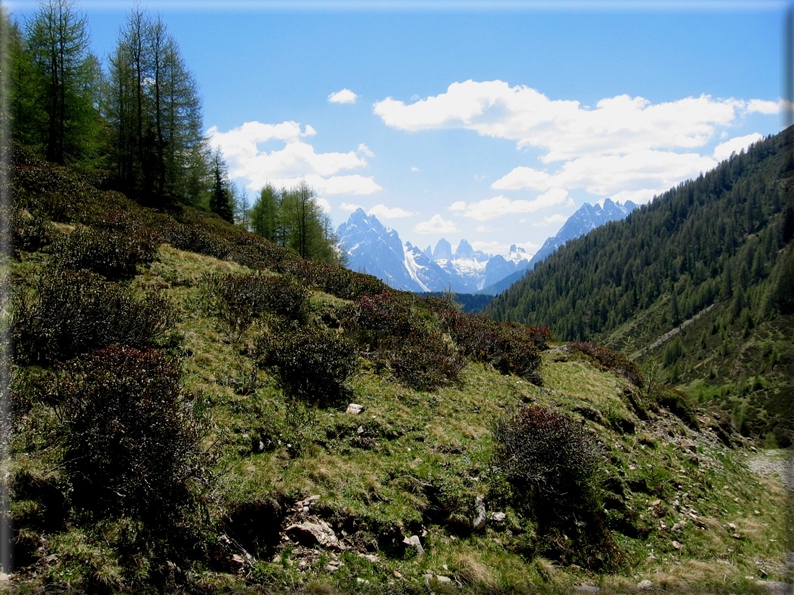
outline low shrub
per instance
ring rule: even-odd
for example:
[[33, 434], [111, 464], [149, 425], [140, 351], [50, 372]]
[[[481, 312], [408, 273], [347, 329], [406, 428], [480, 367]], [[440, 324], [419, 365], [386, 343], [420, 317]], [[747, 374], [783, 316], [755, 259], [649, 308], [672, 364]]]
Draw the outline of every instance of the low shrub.
[[272, 314], [284, 319], [304, 324], [308, 314], [308, 290], [290, 275], [271, 275], [257, 272], [253, 274], [207, 274], [202, 280], [202, 292], [207, 313], [217, 317], [231, 338], [237, 341], [257, 318], [267, 314]]
[[675, 415], [689, 427], [696, 430], [700, 428], [697, 417], [691, 405], [687, 396], [682, 392], [675, 389], [667, 388], [656, 392], [656, 400], [657, 404], [666, 409]]
[[96, 515], [97, 519], [127, 515], [142, 520], [150, 531], [162, 534], [182, 522], [182, 509], [192, 501], [190, 482], [204, 480], [205, 460], [199, 445], [201, 431], [191, 415], [181, 388], [181, 374], [179, 362], [160, 351], [111, 346], [74, 360], [64, 367], [65, 377], [58, 390], [66, 425], [63, 464], [70, 482], [72, 503], [80, 509]]
[[15, 358], [18, 363], [43, 363], [59, 360], [66, 360], [92, 349], [114, 344], [141, 347], [152, 345], [172, 328], [175, 316], [171, 302], [156, 292], [149, 292], [139, 299], [134, 296], [131, 289], [106, 281], [98, 275], [86, 271], [76, 272], [53, 268], [44, 271], [38, 279], [35, 294], [15, 294], [13, 301], [12, 335], [14, 340]]
[[258, 365], [274, 369], [279, 384], [288, 396], [321, 405], [327, 405], [339, 403], [350, 393], [345, 382], [357, 367], [357, 357], [353, 344], [335, 331], [320, 327], [306, 327], [294, 332], [285, 332], [278, 335], [267, 333], [259, 336], [255, 342], [255, 357]]
[[515, 489], [522, 494], [546, 504], [552, 504], [556, 499], [576, 493], [580, 495], [590, 490], [590, 483], [597, 469], [598, 457], [597, 446], [585, 429], [570, 416], [559, 411], [539, 406], [526, 406], [497, 421], [494, 430], [494, 438], [497, 444], [497, 460]]
[[342, 325], [358, 345], [360, 354], [373, 359], [378, 367], [388, 369], [402, 384], [417, 390], [433, 390], [455, 382], [466, 361], [452, 344], [446, 340], [440, 330], [429, 325], [406, 300], [393, 293], [382, 293], [374, 296], [363, 296], [341, 312]]
[[[11, 241], [14, 254], [18, 256], [21, 251], [30, 252], [35, 252], [48, 245], [53, 241], [53, 233], [52, 228], [48, 221], [37, 212], [31, 213], [22, 209], [17, 208], [12, 210], [10, 219], [11, 227]], [[6, 216], [7, 207], [3, 207], [1, 216]]]
[[540, 374], [541, 359], [539, 352], [539, 343], [544, 345], [547, 334], [518, 325], [497, 322], [482, 316], [465, 314], [454, 311], [446, 311], [438, 313], [453, 340], [461, 351], [472, 360], [487, 363], [503, 374], [515, 374], [539, 385], [543, 383]]
[[568, 348], [572, 351], [581, 353], [589, 357], [599, 368], [611, 371], [616, 374], [625, 378], [630, 382], [639, 388], [643, 388], [644, 382], [642, 373], [639, 366], [622, 354], [602, 346], [586, 342], [574, 342], [568, 344]]
[[496, 445], [495, 460], [512, 488], [514, 504], [537, 521], [544, 545], [541, 554], [559, 558], [568, 563], [578, 563], [594, 570], [612, 569], [621, 561], [621, 555], [606, 524], [599, 485], [600, 449], [592, 436], [570, 415], [545, 407], [531, 405], [524, 406], [500, 419], [495, 424], [493, 434]]
[[140, 233], [122, 233], [93, 228], [79, 227], [69, 235], [56, 241], [53, 252], [59, 267], [72, 270], [89, 270], [102, 276], [109, 280], [119, 280], [133, 278], [136, 274], [138, 264], [145, 264], [153, 261], [156, 255], [157, 247], [150, 234]]

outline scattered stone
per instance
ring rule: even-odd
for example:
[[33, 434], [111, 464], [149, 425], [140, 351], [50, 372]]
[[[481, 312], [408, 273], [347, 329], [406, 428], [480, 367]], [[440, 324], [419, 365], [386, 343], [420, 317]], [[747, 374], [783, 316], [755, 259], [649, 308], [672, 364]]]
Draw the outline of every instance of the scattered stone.
[[442, 575], [437, 575], [436, 574], [435, 579], [439, 584], [447, 584], [452, 583], [452, 579], [449, 577]]
[[680, 521], [675, 523], [671, 529], [673, 531], [679, 531], [684, 528], [687, 524], [687, 520], [682, 520]]
[[404, 538], [403, 543], [406, 547], [411, 547], [415, 549], [417, 557], [422, 557], [424, 554], [424, 550], [421, 544], [419, 537], [413, 534], [412, 536]]
[[494, 512], [490, 514], [489, 519], [494, 522], [502, 522], [506, 519], [506, 514], [503, 512]]
[[683, 545], [679, 542], [675, 540], [672, 543], [673, 547], [678, 550], [682, 549], [683, 547]]
[[347, 406], [346, 413], [352, 415], [356, 415], [361, 414], [364, 410], [364, 408], [361, 404], [351, 403]]
[[737, 528], [735, 524], [733, 523], [727, 523], [726, 525], [727, 529], [728, 529], [732, 531], [736, 531]]
[[680, 449], [685, 451], [696, 452], [697, 446], [695, 442], [690, 440], [682, 440], [679, 444]]
[[486, 507], [483, 499], [477, 496], [475, 503], [476, 516], [472, 524], [473, 529], [476, 531], [481, 531], [485, 527], [487, 519]]
[[754, 514], [757, 516], [761, 514], [759, 510], [754, 510]]
[[364, 433], [364, 429], [363, 426], [359, 426], [357, 429], [357, 434], [360, 435]]
[[327, 564], [324, 568], [327, 572], [333, 573], [341, 567], [341, 563], [340, 562], [332, 561]]
[[754, 581], [755, 579], [755, 577], [750, 575], [746, 575], [744, 578], [749, 581]]
[[596, 593], [600, 592], [600, 588], [594, 585], [583, 583], [574, 585], [574, 591], [578, 593]]
[[334, 532], [326, 523], [320, 521], [316, 523], [308, 522], [289, 526], [285, 532], [291, 537], [303, 545], [310, 547], [317, 545], [325, 548], [329, 548], [339, 550], [343, 549]]
[[736, 539], [740, 539], [742, 538], [741, 534], [737, 533], [735, 533], [731, 536]]
[[640, 590], [653, 590], [654, 588], [654, 583], [651, 581], [646, 579], [642, 581], [637, 584], [637, 589]]
[[359, 557], [363, 558], [369, 561], [369, 562], [376, 563], [380, 561], [379, 557], [375, 554], [370, 554], [358, 553]]
[[651, 506], [654, 507], [658, 506], [661, 504], [661, 500], [659, 499], [657, 499], [652, 502], [651, 501]]
[[402, 578], [403, 575], [399, 572], [395, 570], [394, 572], [393, 570], [393, 574], [395, 578]]
[[757, 585], [765, 587], [771, 595], [789, 595], [794, 589], [794, 584], [791, 584], [779, 581], [757, 581]]
[[369, 580], [358, 577], [357, 578], [356, 580], [358, 584], [370, 584], [370, 582]]

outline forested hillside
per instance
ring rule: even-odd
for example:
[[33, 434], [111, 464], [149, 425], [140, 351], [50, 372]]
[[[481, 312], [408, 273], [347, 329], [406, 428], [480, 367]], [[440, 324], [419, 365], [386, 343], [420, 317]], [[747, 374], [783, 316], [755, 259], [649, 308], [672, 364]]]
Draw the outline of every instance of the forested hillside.
[[[791, 245], [794, 228], [792, 140], [794, 133], [791, 129], [762, 141], [695, 180], [682, 183], [631, 214], [626, 221], [610, 223], [568, 244], [490, 304], [486, 311], [497, 319], [549, 326], [559, 339], [598, 341], [640, 358], [658, 360], [666, 369], [663, 378], [682, 385], [700, 379], [709, 384], [692, 388], [702, 400], [711, 397], [716, 389], [723, 401], [731, 395], [740, 399], [729, 406], [740, 426], [746, 419], [748, 385], [758, 384], [765, 401], [754, 404], [756, 416], [767, 407], [768, 381], [774, 385], [776, 419], [780, 415], [779, 404], [790, 400], [785, 359], [779, 352], [786, 349], [790, 316], [794, 310], [794, 256]], [[775, 424], [757, 423], [753, 431], [770, 432]], [[751, 380], [766, 374], [766, 380]]]

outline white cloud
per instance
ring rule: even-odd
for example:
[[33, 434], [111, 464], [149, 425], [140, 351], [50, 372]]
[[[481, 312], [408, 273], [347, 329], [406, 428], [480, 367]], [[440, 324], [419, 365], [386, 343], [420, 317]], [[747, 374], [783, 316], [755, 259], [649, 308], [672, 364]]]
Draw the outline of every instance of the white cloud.
[[501, 195], [491, 198], [471, 203], [460, 201], [454, 203], [448, 209], [455, 211], [461, 211], [464, 216], [480, 221], [485, 221], [511, 214], [529, 213], [564, 204], [568, 205], [573, 203], [566, 190], [559, 188], [553, 188], [532, 200], [513, 200]]
[[326, 199], [322, 197], [317, 197], [316, 200], [317, 203], [323, 211], [325, 213], [330, 213], [331, 211], [331, 206], [330, 202]]
[[363, 143], [361, 143], [358, 147], [358, 152], [368, 157], [375, 157], [374, 153], [370, 150], [368, 146]]
[[477, 226], [475, 231], [478, 233], [489, 233], [494, 231], [494, 228], [493, 228], [489, 226], [482, 225], [478, 225], [480, 226]]
[[411, 166], [410, 169], [410, 171], [414, 172], [418, 172], [422, 170], [421, 169], [415, 166]]
[[759, 132], [747, 135], [733, 138], [720, 144], [715, 147], [713, 154], [714, 159], [718, 161], [722, 161], [729, 158], [732, 153], [739, 154], [742, 149], [746, 149], [749, 145], [762, 139], [763, 137]]
[[518, 166], [501, 178], [495, 181], [490, 187], [498, 190], [514, 190], [524, 188], [542, 190], [548, 188], [551, 176], [546, 172], [523, 166]]
[[[301, 131], [300, 124], [290, 121], [279, 124], [266, 124], [258, 122], [248, 122], [239, 127], [223, 133], [214, 126], [208, 130], [211, 144], [220, 149], [228, 165], [230, 178], [245, 180], [247, 189], [256, 191], [267, 183], [280, 187], [292, 187], [304, 179], [316, 192], [324, 194], [370, 194], [382, 189], [372, 178], [357, 174], [339, 175], [342, 171], [367, 167], [367, 161], [353, 151], [317, 153], [312, 145], [302, 140], [317, 133], [309, 124]], [[269, 151], [260, 145], [279, 140], [284, 146]], [[362, 144], [358, 150], [363, 153], [362, 148]]]
[[553, 100], [534, 89], [521, 85], [512, 87], [500, 80], [479, 82], [470, 80], [449, 85], [446, 92], [407, 104], [389, 97], [374, 104], [374, 112], [389, 126], [408, 131], [448, 128], [461, 128], [475, 131], [482, 135], [515, 141], [519, 147], [531, 146], [545, 150], [542, 161], [550, 162], [600, 154], [624, 154], [639, 150], [703, 147], [714, 135], [717, 127], [728, 126], [743, 111], [772, 109], [761, 100], [714, 99], [708, 95], [655, 104], [644, 98], [621, 95], [600, 100], [594, 108], [588, 108], [573, 100]]
[[374, 215], [380, 219], [394, 219], [410, 217], [416, 214], [398, 207], [390, 208], [383, 204], [378, 204], [371, 208], [368, 212], [370, 215]]
[[534, 222], [532, 227], [545, 227], [553, 225], [559, 225], [563, 223], [567, 220], [566, 216], [562, 214], [556, 214], [544, 217], [543, 220]]
[[417, 224], [414, 230], [416, 233], [425, 234], [447, 234], [456, 233], [459, 231], [454, 222], [447, 221], [442, 218], [440, 214], [435, 214], [427, 221], [421, 222]]
[[364, 207], [358, 204], [344, 202], [340, 205], [339, 209], [346, 212], [354, 212], [360, 208], [363, 209]]
[[776, 114], [785, 109], [785, 102], [781, 101], [777, 102], [754, 99], [747, 103], [746, 111], [749, 113], [759, 113], [769, 115]]
[[499, 189], [512, 190], [526, 189], [541, 190], [548, 188], [584, 189], [599, 196], [609, 196], [640, 191], [651, 193], [649, 198], [670, 188], [682, 180], [696, 176], [716, 166], [716, 159], [689, 152], [683, 153], [653, 150], [640, 150], [624, 155], [595, 155], [572, 159], [564, 163], [561, 168], [551, 174], [527, 167], [517, 167], [494, 183], [492, 187]]
[[332, 103], [347, 104], [354, 104], [358, 97], [355, 93], [348, 89], [345, 88], [341, 90], [328, 95], [328, 101]]

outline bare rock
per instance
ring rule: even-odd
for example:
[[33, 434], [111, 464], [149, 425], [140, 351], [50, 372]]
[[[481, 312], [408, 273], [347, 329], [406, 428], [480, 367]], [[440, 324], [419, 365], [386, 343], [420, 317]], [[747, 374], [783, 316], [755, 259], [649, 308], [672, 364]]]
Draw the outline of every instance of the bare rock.
[[361, 404], [351, 403], [347, 406], [346, 413], [352, 415], [356, 415], [361, 414], [364, 410], [364, 408]]
[[580, 584], [574, 585], [574, 592], [579, 593], [596, 593], [600, 592], [600, 588], [594, 585], [584, 583]]
[[286, 530], [287, 535], [294, 539], [303, 545], [310, 547], [317, 545], [321, 547], [326, 548], [341, 550], [342, 548], [333, 530], [325, 523], [321, 521], [316, 523], [310, 522], [306, 522], [289, 526]]
[[654, 583], [651, 581], [646, 579], [642, 581], [637, 584], [637, 589], [646, 591], [655, 589], [654, 588]]
[[483, 498], [477, 497], [475, 501], [476, 516], [472, 524], [474, 531], [481, 531], [485, 527], [487, 519], [486, 507]]
[[505, 521], [506, 515], [504, 512], [493, 512], [489, 517], [489, 519], [493, 522], [500, 523]]
[[424, 555], [424, 550], [421, 544], [419, 536], [414, 535], [404, 538], [402, 543], [408, 547], [415, 549], [417, 557], [420, 557]]

